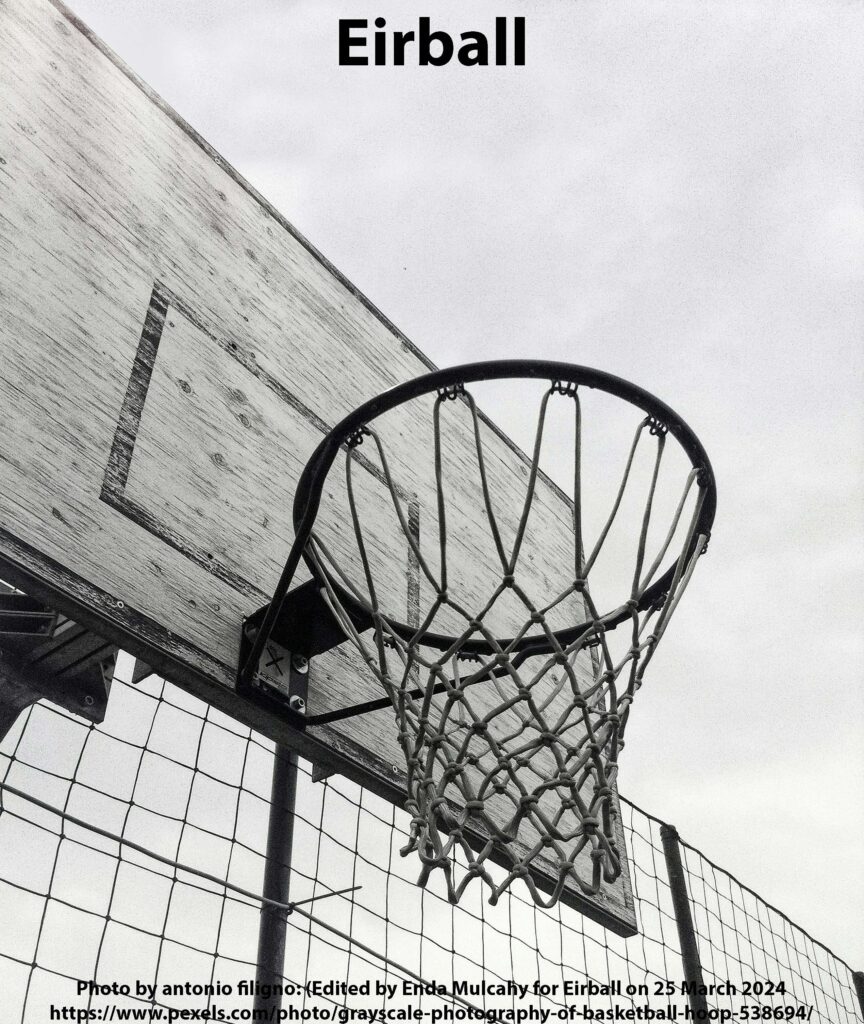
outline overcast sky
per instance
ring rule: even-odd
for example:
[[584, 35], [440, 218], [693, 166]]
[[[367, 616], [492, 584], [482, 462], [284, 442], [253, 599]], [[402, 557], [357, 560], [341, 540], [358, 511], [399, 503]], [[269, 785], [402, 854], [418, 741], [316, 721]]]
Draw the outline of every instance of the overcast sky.
[[[854, 3], [487, 2], [373, 3], [321, 0], [75, 0], [72, 8], [440, 366], [480, 358], [530, 355], [597, 366], [637, 382], [677, 408], [703, 441], [715, 467], [720, 503], [712, 541], [632, 712], [620, 788], [859, 969], [864, 965], [864, 732], [862, 594], [864, 419], [862, 412], [864, 297], [864, 6]], [[452, 31], [490, 29], [495, 15], [524, 14], [528, 26], [526, 67], [338, 67], [338, 18], [384, 15], [392, 28], [413, 29], [418, 10]]]

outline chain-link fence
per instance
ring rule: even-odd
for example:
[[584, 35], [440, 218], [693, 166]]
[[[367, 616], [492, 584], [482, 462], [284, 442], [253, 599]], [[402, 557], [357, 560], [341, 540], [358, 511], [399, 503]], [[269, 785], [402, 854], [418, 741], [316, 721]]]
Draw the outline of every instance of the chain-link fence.
[[[137, 686], [115, 680], [106, 721], [95, 728], [46, 703], [26, 711], [0, 748], [0, 985], [3, 1021], [36, 1024], [58, 1019], [161, 1019], [169, 1020], [168, 1009], [223, 1014], [210, 1019], [251, 1019], [274, 744], [171, 685], [151, 676]], [[684, 1019], [688, 1000], [679, 990], [686, 973], [660, 822], [624, 799], [622, 812], [640, 934], [624, 940], [563, 905], [544, 912], [516, 887], [492, 907], [478, 886], [453, 907], [440, 890], [416, 888], [417, 862], [399, 855], [409, 829], [407, 815], [339, 776], [313, 783], [310, 766], [300, 762], [290, 899], [298, 901], [359, 885], [356, 891], [300, 906], [287, 919], [284, 1020], [345, 1020], [348, 1007], [372, 1015], [386, 1006], [421, 1012], [433, 1024], [495, 1011], [501, 1021], [588, 1019], [584, 1013], [633, 1011], [635, 1019]], [[712, 1019], [806, 1019], [832, 1024], [864, 1020], [849, 965], [683, 841], [678, 845], [704, 983], [721, 987], [704, 997]], [[760, 1007], [762, 1016], [741, 1017], [745, 1006]], [[678, 1018], [658, 1016], [674, 1005]]]

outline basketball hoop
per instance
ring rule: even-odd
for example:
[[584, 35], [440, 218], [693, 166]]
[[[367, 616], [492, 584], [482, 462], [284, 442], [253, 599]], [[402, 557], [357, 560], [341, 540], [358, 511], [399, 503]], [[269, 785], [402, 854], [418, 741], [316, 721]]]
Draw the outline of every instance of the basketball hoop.
[[[717, 501], [711, 466], [697, 437], [671, 409], [641, 389], [608, 374], [564, 363], [518, 360], [471, 364], [435, 372], [396, 387], [359, 407], [324, 437], [301, 475], [294, 503], [295, 540], [276, 593], [261, 622], [242, 672], [248, 680], [280, 615], [301, 557], [342, 638], [354, 645], [391, 702], [407, 769], [407, 809], [411, 815], [410, 841], [402, 854], [415, 851], [422, 862], [421, 885], [440, 868], [453, 903], [475, 876], [488, 882], [493, 904], [517, 877], [524, 879], [536, 904], [551, 907], [569, 881], [592, 895], [620, 875], [622, 854], [616, 829], [615, 782], [629, 711], [655, 650], [707, 544]], [[493, 499], [484, 433], [488, 426], [467, 386], [476, 382], [521, 378], [548, 383], [540, 396], [532, 455], [524, 459], [524, 501], [508, 533]], [[571, 555], [552, 591], [537, 594], [537, 579], [531, 579], [529, 525], [537, 503], [545, 432], [551, 403], [568, 403], [572, 411], [573, 477], [566, 542]], [[419, 571], [427, 601], [412, 623], [390, 613], [378, 586], [353, 474], [361, 448], [380, 470], [401, 537]], [[453, 402], [471, 442], [477, 486], [470, 522], [486, 524], [497, 582], [469, 608], [451, 585], [451, 546], [458, 538], [447, 499], [446, 434]], [[422, 544], [391, 470], [386, 445], [375, 424], [385, 413], [431, 395], [431, 430], [437, 526], [431, 543]], [[635, 429], [620, 456], [620, 482], [591, 545], [584, 539], [583, 393], [601, 392], [636, 412]], [[339, 453], [345, 458], [346, 521], [359, 554], [352, 571], [314, 527], [326, 481]], [[594, 583], [601, 555], [626, 506], [635, 518], [627, 588], [607, 606], [600, 603]], [[660, 473], [671, 440], [684, 457], [682, 485], [653, 542]], [[554, 864], [558, 879], [545, 895], [536, 886], [531, 864], [540, 856]], [[647, 456], [637, 513], [632, 510], [637, 464]], [[506, 604], [513, 629], [503, 634], [496, 622], [496, 607]], [[497, 879], [489, 868], [491, 858], [507, 864], [506, 876]]]

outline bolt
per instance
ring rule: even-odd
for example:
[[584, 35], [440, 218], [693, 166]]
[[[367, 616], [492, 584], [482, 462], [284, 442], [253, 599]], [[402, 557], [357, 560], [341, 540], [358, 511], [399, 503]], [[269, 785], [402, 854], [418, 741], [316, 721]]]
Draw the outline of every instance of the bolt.
[[298, 713], [301, 714], [305, 713], [306, 704], [304, 699], [298, 695], [290, 696], [288, 703], [289, 708]]
[[294, 654], [296, 655], [292, 655], [291, 663], [294, 670], [299, 673], [304, 673], [308, 672], [308, 659], [304, 656]]

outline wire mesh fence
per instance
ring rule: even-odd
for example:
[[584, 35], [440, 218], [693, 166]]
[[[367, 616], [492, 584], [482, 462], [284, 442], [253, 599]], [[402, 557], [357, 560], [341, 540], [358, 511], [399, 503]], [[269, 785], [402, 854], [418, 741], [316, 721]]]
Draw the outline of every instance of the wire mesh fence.
[[[4, 1021], [34, 1024], [64, 1019], [171, 1019], [168, 1012], [211, 1013], [211, 1019], [251, 1019], [274, 744], [188, 694], [152, 676], [137, 685], [116, 679], [105, 723], [95, 728], [48, 703], [31, 706], [0, 746], [0, 985]], [[544, 911], [516, 887], [490, 907], [480, 889], [467, 891], [457, 907], [447, 902], [445, 889], [416, 887], [417, 862], [398, 853], [408, 838], [408, 815], [339, 776], [313, 783], [310, 766], [300, 762], [290, 899], [300, 901], [357, 885], [359, 890], [299, 906], [287, 919], [284, 1020], [375, 1020], [386, 1006], [432, 1023], [488, 1017], [513, 1022], [595, 1018], [631, 1009], [641, 1020], [675, 1007], [683, 1020], [687, 998], [667, 990], [684, 978], [677, 925], [657, 819], [622, 800], [623, 822], [640, 934], [622, 939], [563, 905]], [[771, 1012], [810, 1014], [805, 1019], [833, 1024], [863, 1020], [850, 967], [690, 845], [680, 844], [705, 984], [720, 987], [705, 998], [716, 1019], [740, 1019], [745, 1005]]]

